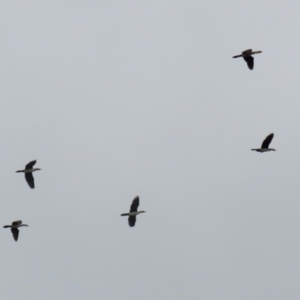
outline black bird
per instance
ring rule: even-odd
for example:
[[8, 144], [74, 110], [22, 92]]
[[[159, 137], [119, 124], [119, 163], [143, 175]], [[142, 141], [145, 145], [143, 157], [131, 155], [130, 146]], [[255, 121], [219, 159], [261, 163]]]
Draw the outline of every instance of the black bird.
[[2, 228], [11, 228], [11, 230], [14, 240], [17, 241], [18, 239], [19, 233], [19, 229], [17, 228], [22, 227], [24, 226], [29, 227], [28, 225], [24, 224], [23, 225], [21, 220], [18, 221], [16, 221], [12, 222], [12, 225], [6, 225]]
[[243, 50], [242, 54], [234, 56], [232, 57], [234, 58], [243, 57], [247, 64], [249, 69], [252, 70], [253, 70], [254, 66], [254, 59], [251, 55], [262, 53], [262, 51], [252, 51], [252, 49], [249, 49], [244, 51]]
[[274, 136], [274, 134], [272, 133], [268, 135], [263, 142], [261, 146], [261, 148], [256, 149], [252, 149], [250, 150], [260, 152], [262, 153], [270, 151], [276, 151], [275, 149], [269, 148], [269, 146]]
[[24, 170], [19, 170], [15, 172], [19, 173], [17, 172], [21, 172], [25, 173], [25, 178], [29, 186], [29, 187], [33, 189], [35, 187], [33, 174], [31, 174], [35, 171], [40, 170], [42, 170], [38, 168], [34, 168], [32, 167], [36, 164], [36, 160], [30, 162], [26, 165]]
[[134, 227], [136, 222], [136, 216], [141, 213], [145, 213], [145, 211], [137, 211], [139, 204], [139, 198], [138, 196], [133, 199], [130, 209], [130, 212], [128, 213], [121, 214], [121, 216], [129, 216], [128, 218], [128, 222], [130, 227]]

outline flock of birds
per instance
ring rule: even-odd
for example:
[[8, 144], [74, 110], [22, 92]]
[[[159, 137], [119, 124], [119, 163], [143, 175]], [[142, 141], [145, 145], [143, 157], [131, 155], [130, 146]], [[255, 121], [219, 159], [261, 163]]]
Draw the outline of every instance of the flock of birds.
[[[134, 227], [136, 222], [136, 217], [138, 214], [145, 213], [145, 211], [138, 211], [139, 202], [139, 198], [137, 195], [133, 200], [130, 209], [129, 213], [124, 213], [120, 216], [128, 216], [128, 222], [130, 227]], [[34, 168], [35, 163], [36, 165], [36, 160], [30, 162], [26, 165], [24, 170], [19, 170], [15, 173], [25, 173], [25, 178], [28, 184], [31, 189], [35, 188], [34, 178], [32, 173], [36, 171], [41, 170], [40, 168]], [[249, 69], [253, 71], [254, 65], [254, 59], [252, 55], [261, 53], [263, 51], [252, 51], [252, 48], [244, 51], [239, 55], [233, 56], [233, 58], [243, 57], [247, 64]], [[18, 240], [19, 232], [18, 228], [23, 227], [28, 227], [28, 224], [23, 224], [21, 220], [15, 221], [10, 225], [5, 225], [4, 228], [10, 228], [14, 239], [16, 241]], [[269, 148], [269, 146], [275, 134], [271, 133], [266, 137], [262, 143], [261, 147], [256, 149], [250, 149], [256, 151], [262, 153], [270, 151], [276, 151], [275, 149]]]
[[[141, 213], [145, 213], [145, 211], [138, 211], [139, 202], [139, 198], [137, 195], [133, 200], [130, 209], [129, 213], [124, 213], [120, 215], [123, 216], [128, 216], [128, 222], [130, 227], [134, 227], [136, 222], [136, 216]], [[26, 165], [24, 170], [19, 170], [15, 172], [18, 173], [24, 173], [25, 175], [25, 179], [31, 189], [35, 188], [34, 178], [32, 173], [36, 171], [41, 170], [40, 168], [34, 168], [35, 163], [36, 165], [36, 160], [30, 162]], [[28, 225], [27, 224], [23, 224], [21, 220], [17, 220], [19, 221], [15, 221], [10, 225], [5, 225], [4, 228], [11, 228], [11, 230], [14, 240], [17, 241], [19, 236], [19, 229], [17, 228], [24, 227], [28, 227]]]

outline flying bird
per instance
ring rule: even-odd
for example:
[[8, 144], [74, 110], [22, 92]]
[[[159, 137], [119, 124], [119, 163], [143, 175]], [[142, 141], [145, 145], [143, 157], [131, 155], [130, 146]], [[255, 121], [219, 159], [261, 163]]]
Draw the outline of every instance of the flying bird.
[[28, 225], [24, 224], [23, 225], [21, 220], [18, 221], [16, 221], [12, 222], [12, 225], [6, 225], [2, 228], [11, 228], [11, 230], [14, 240], [17, 241], [18, 239], [19, 233], [19, 229], [17, 228], [22, 227], [24, 226], [29, 227]]
[[254, 59], [251, 55], [262, 53], [262, 51], [252, 51], [252, 49], [249, 49], [244, 51], [243, 50], [242, 54], [234, 56], [232, 57], [234, 58], [243, 57], [247, 64], [249, 69], [252, 70], [253, 70], [254, 66]]
[[16, 173], [21, 172], [25, 173], [25, 178], [30, 188], [33, 189], [35, 187], [33, 174], [31, 174], [35, 171], [40, 170], [42, 170], [38, 168], [34, 168], [32, 167], [36, 164], [36, 160], [30, 162], [26, 165], [24, 170], [20, 170], [16, 171]]
[[134, 227], [136, 222], [136, 216], [141, 213], [145, 213], [145, 211], [137, 211], [139, 204], [139, 198], [138, 196], [133, 199], [130, 209], [130, 212], [128, 213], [121, 214], [121, 216], [128, 216], [128, 222], [130, 227]]
[[272, 133], [268, 135], [263, 142], [261, 146], [261, 148], [255, 149], [250, 149], [253, 151], [262, 152], [260, 153], [271, 151], [276, 151], [275, 149], [269, 148], [269, 146], [274, 136], [274, 134]]

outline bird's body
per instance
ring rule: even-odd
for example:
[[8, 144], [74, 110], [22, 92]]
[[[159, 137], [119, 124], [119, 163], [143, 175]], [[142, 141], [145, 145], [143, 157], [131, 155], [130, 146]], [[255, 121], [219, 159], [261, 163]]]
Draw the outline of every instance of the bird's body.
[[253, 59], [252, 55], [262, 53], [262, 51], [252, 51], [252, 49], [249, 49], [244, 51], [243, 50], [242, 54], [234, 56], [232, 57], [234, 58], [243, 57], [247, 64], [249, 69], [252, 70], [253, 70], [254, 66], [254, 57]]
[[141, 213], [145, 213], [145, 211], [137, 211], [139, 204], [139, 198], [138, 196], [133, 199], [130, 209], [130, 212], [128, 213], [121, 214], [121, 216], [128, 216], [128, 220], [129, 224], [130, 227], [134, 227], [136, 222], [136, 216]]
[[35, 169], [31, 168], [33, 169], [28, 169], [16, 171], [17, 172], [31, 173], [37, 170], [41, 170], [39, 169]]
[[264, 149], [258, 148], [260, 149], [251, 149], [252, 151], [256, 151], [262, 153], [271, 151], [275, 151], [275, 149]]
[[32, 174], [35, 171], [42, 170], [38, 168], [33, 168], [36, 162], [36, 160], [30, 162], [26, 165], [24, 170], [19, 170], [15, 172], [17, 173], [21, 172], [25, 174], [25, 178], [29, 186], [29, 187], [33, 189], [35, 186], [34, 182], [34, 178]]
[[[128, 215], [128, 216], [135, 216], [142, 212], [131, 212], [131, 213], [125, 214], [125, 215]], [[123, 214], [124, 215], [124, 214]]]
[[17, 228], [22, 227], [28, 227], [28, 225], [26, 224], [22, 224], [22, 222], [20, 219], [19, 221], [15, 221], [10, 225], [6, 225], [2, 228], [11, 228], [11, 230], [14, 240], [17, 241], [18, 239], [19, 233], [19, 229]]
[[272, 133], [268, 135], [263, 142], [261, 146], [261, 148], [253, 149], [250, 150], [255, 151], [262, 153], [272, 151], [276, 151], [275, 149], [271, 148], [269, 148], [269, 146], [274, 136], [274, 134]]

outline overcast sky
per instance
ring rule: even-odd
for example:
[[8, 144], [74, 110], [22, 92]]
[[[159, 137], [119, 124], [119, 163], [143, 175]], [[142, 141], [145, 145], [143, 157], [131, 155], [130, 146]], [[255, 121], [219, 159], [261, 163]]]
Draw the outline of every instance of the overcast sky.
[[[20, 300], [100, 300], [184, 300], [188, 299], [223, 300], [298, 300], [300, 292], [300, 187], [299, 183], [300, 121], [300, 38], [299, 1], [83, 1], [0, 1], [0, 77], [1, 196], [0, 224], [5, 225], [19, 219], [30, 226], [21, 228], [18, 243], [14, 241], [9, 229], [1, 229], [0, 299]], [[34, 158], [42, 171], [34, 173], [36, 186], [34, 190], [29, 189], [23, 174], [14, 173]], [[128, 211], [132, 200], [136, 195], [140, 196], [140, 209], [147, 212], [138, 216], [135, 228], [128, 227], [127, 218], [119, 215]], [[255, 69], [251, 72], [242, 58], [236, 59], [231, 57], [249, 48], [264, 51], [255, 57]], [[264, 138], [272, 131], [275, 135], [271, 146], [278, 151], [261, 154], [249, 150], [261, 145]]]

